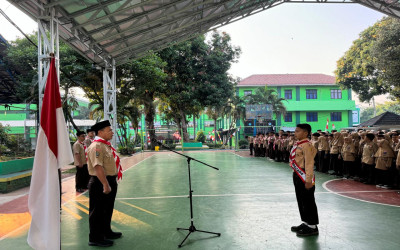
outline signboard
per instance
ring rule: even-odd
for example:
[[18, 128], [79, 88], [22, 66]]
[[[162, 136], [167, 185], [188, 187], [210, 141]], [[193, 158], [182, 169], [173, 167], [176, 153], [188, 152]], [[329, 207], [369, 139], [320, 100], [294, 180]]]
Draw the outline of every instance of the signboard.
[[259, 119], [266, 120], [271, 120], [272, 118], [272, 109], [271, 105], [267, 105], [263, 104], [264, 105], [246, 105], [246, 119], [251, 120], [249, 119], [254, 119], [261, 120]]
[[353, 110], [352, 113], [352, 122], [353, 126], [355, 125], [359, 125], [360, 123], [360, 109], [356, 109], [358, 110]]

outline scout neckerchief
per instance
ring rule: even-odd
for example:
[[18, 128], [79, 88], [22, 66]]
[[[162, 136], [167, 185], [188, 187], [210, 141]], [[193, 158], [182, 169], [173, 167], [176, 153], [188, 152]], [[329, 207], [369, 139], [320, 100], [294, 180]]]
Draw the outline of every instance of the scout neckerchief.
[[[295, 159], [297, 146], [309, 142], [309, 140], [302, 140], [304, 141], [296, 142], [293, 146], [290, 155], [290, 165], [295, 172], [303, 182], [304, 184], [306, 181], [306, 175], [305, 170], [299, 167]], [[315, 184], [315, 174], [312, 179], [312, 182], [314, 186]]]
[[86, 159], [86, 162], [88, 160], [87, 155], [87, 148], [85, 144], [83, 142], [79, 141], [78, 142], [83, 146], [84, 150]]
[[100, 142], [107, 145], [108, 146], [112, 149], [114, 159], [115, 159], [117, 171], [118, 171], [118, 175], [117, 179], [119, 182], [122, 178], [122, 168], [120, 163], [120, 159], [116, 152], [115, 148], [112, 147], [111, 143], [103, 139], [99, 138], [93, 141], [96, 142]]

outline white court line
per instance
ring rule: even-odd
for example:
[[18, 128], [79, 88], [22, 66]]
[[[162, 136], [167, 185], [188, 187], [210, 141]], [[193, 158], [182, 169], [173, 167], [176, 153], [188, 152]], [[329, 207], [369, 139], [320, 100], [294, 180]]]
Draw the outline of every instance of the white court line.
[[[284, 193], [266, 193], [244, 194], [219, 194], [211, 195], [213, 194], [203, 195], [193, 195], [193, 197], [233, 197], [237, 196], [238, 197], [242, 196], [242, 197], [263, 196], [272, 196], [289, 195], [293, 195], [296, 193], [292, 192], [288, 192]], [[169, 196], [139, 197], [132, 197], [120, 198], [116, 198], [116, 200], [135, 200], [156, 199], [160, 199], [181, 198], [186, 198], [189, 196], [187, 195], [177, 195], [173, 196]], [[387, 192], [391, 192], [394, 190], [388, 191], [390, 190], [384, 190], [380, 191], [352, 191], [336, 192], [336, 193], [331, 191], [321, 192], [315, 192], [315, 194], [336, 194], [343, 193], [341, 194], [350, 193], [378, 193]], [[343, 196], [346, 197], [348, 196]], [[80, 200], [75, 200], [78, 201]]]
[[237, 152], [228, 152], [242, 158], [244, 158], [244, 157], [237, 154], [235, 153]]
[[376, 192], [382, 193], [383, 192], [388, 192], [399, 191], [397, 190], [392, 190], [374, 191], [364, 191], [340, 192], [335, 192], [326, 187], [329, 182], [337, 180], [338, 179], [333, 179], [335, 180], [330, 180], [323, 183], [323, 188], [336, 195], [351, 199], [368, 203], [382, 205], [396, 207], [400, 207], [400, 206], [396, 205], [387, 204], [383, 203], [369, 201], [342, 195], [342, 193], [352, 193], [369, 192], [373, 193]]

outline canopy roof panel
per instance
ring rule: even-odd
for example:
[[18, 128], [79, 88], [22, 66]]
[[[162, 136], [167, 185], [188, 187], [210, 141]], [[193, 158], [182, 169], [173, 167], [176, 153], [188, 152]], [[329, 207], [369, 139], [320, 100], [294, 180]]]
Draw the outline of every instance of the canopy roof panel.
[[183, 41], [254, 14], [281, 4], [290, 2], [299, 3], [352, 3], [356, 2], [392, 16], [400, 17], [400, 7], [399, 0], [311, 0], [307, 1], [297, 0], [58, 0], [54, 1], [46, 0], [8, 0], [14, 5], [23, 11], [34, 19], [45, 16], [49, 7], [54, 7], [60, 24], [59, 29], [60, 37], [87, 58], [97, 64], [104, 66], [105, 62], [111, 63], [112, 58], [116, 61], [117, 65], [125, 63], [128, 59], [141, 57], [150, 50], [156, 51], [168, 47], [170, 43]]

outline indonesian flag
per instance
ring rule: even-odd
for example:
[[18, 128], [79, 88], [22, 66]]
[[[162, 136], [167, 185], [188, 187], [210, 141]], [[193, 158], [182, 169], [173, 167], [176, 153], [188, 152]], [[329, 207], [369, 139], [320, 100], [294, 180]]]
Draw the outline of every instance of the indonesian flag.
[[327, 118], [327, 122], [325, 131], [328, 131], [329, 127], [329, 118]]
[[334, 131], [335, 127], [335, 126], [332, 122], [332, 128]]
[[42, 105], [40, 125], [37, 141], [30, 188], [28, 202], [29, 210], [32, 218], [27, 240], [29, 245], [35, 249], [60, 249], [61, 240], [60, 233], [60, 193], [58, 169], [73, 162], [73, 158], [68, 134], [61, 105], [61, 101], [55, 65], [55, 59], [51, 57], [51, 61]]

